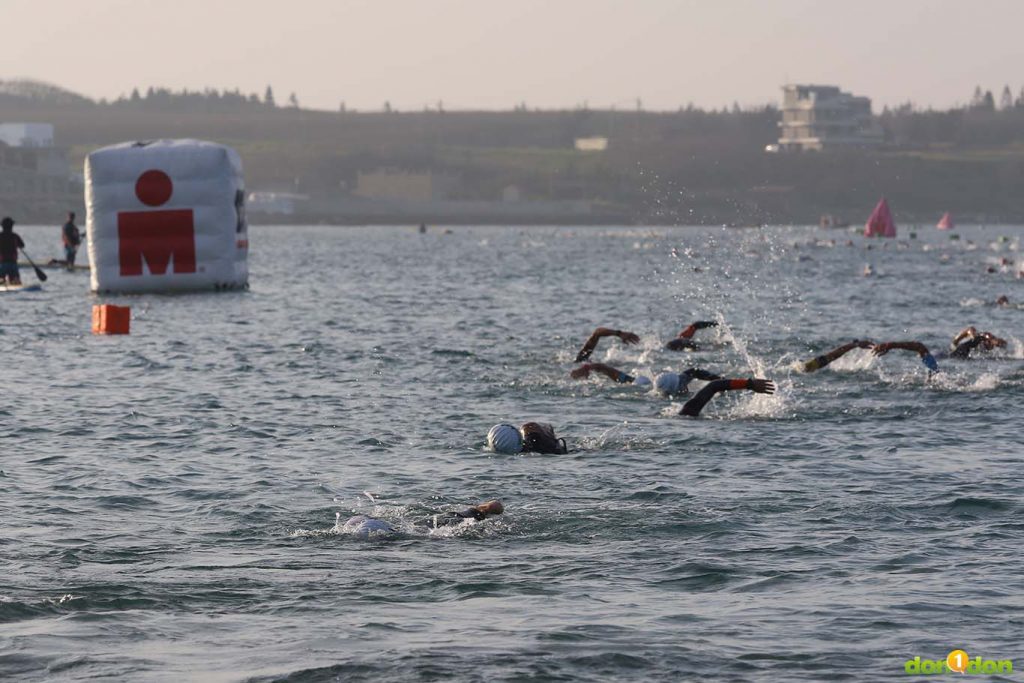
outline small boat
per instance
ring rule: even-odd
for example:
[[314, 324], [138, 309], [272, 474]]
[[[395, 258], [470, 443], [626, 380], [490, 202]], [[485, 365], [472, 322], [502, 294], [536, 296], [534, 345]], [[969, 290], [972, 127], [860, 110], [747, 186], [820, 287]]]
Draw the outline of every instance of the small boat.
[[39, 284], [29, 284], [13, 285], [2, 283], [0, 286], [0, 293], [32, 292], [41, 291], [43, 286]]
[[883, 237], [892, 238], [896, 237], [896, 227], [894, 222], [886, 199], [883, 197], [878, 203], [874, 209], [865, 225], [864, 236], [873, 237]]
[[938, 230], [949, 230], [954, 228], [955, 224], [950, 213], [946, 211], [943, 215], [939, 221], [936, 226]]

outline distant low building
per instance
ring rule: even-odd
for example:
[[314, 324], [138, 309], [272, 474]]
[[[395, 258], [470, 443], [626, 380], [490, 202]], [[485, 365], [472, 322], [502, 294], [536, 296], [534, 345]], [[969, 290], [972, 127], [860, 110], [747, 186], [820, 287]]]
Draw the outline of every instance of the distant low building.
[[54, 125], [45, 123], [0, 123], [0, 141], [11, 147], [22, 147], [47, 148], [54, 146]]
[[596, 137], [578, 138], [575, 139], [575, 149], [578, 151], [603, 151], [607, 150], [608, 144], [608, 137], [594, 136]]
[[853, 95], [834, 86], [810, 85], [785, 85], [778, 145], [768, 145], [766, 152], [820, 150], [843, 147], [866, 147], [881, 144], [883, 137], [881, 127], [872, 115], [870, 98]]
[[435, 174], [430, 172], [411, 172], [382, 169], [373, 172], [358, 172], [356, 187], [353, 194], [359, 197], [374, 199], [389, 200], [435, 201], [449, 199], [459, 184], [457, 179], [451, 176]]
[[251, 213], [259, 213], [273, 215], [294, 215], [297, 208], [309, 200], [308, 196], [294, 193], [267, 191], [254, 191], [248, 195], [246, 203], [246, 210]]
[[62, 211], [79, 209], [82, 202], [81, 182], [74, 177], [71, 171], [66, 148], [54, 146], [54, 127], [50, 124], [26, 123], [0, 123], [0, 205], [4, 206], [5, 213], [16, 214], [23, 220], [45, 216], [58, 215]]

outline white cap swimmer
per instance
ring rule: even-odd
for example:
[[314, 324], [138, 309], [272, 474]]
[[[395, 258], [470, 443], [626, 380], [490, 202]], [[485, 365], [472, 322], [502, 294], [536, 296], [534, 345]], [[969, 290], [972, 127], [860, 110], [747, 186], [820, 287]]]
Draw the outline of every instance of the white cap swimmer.
[[499, 424], [492, 427], [489, 431], [487, 437], [488, 447], [495, 452], [507, 454], [516, 454], [522, 452], [523, 444], [523, 438], [518, 428], [508, 424]]
[[645, 390], [649, 390], [652, 386], [652, 380], [645, 376], [636, 376], [633, 381], [633, 385]]
[[395, 533], [395, 529], [382, 520], [362, 515], [358, 515], [350, 518], [346, 521], [341, 530], [345, 533], [347, 533], [365, 538], [375, 534]]
[[681, 376], [675, 373], [668, 372], [659, 374], [655, 379], [655, 387], [659, 393], [667, 396], [671, 396], [679, 393], [681, 384]]

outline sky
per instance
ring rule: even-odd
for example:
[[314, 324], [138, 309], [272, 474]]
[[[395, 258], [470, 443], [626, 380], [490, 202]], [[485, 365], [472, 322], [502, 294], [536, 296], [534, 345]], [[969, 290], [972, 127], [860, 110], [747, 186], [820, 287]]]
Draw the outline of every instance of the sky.
[[504, 0], [0, 0], [0, 22], [6, 28], [0, 48], [0, 80], [32, 77], [96, 98], [113, 98], [152, 86], [196, 90], [212, 88], [262, 93], [270, 84], [280, 104], [294, 92], [303, 108], [381, 110], [387, 101], [397, 110], [432, 108], [502, 110], [524, 103], [532, 109], [603, 108], [673, 110], [691, 103], [698, 107], [749, 106], [780, 102], [783, 83], [831, 84], [872, 99], [875, 111], [907, 101], [942, 109], [968, 102], [976, 86], [992, 90], [997, 100], [1005, 84], [1017, 95], [1024, 85], [1024, 0]]

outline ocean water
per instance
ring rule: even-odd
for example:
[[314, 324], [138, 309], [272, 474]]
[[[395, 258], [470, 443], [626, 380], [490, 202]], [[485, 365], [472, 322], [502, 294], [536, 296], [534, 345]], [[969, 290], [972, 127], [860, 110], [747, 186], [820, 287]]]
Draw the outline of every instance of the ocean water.
[[[251, 290], [236, 293], [93, 297], [85, 273], [52, 272], [42, 292], [0, 295], [3, 396], [0, 407], [0, 675], [3, 681], [679, 681], [875, 681], [901, 678], [908, 658], [942, 659], [954, 649], [1024, 667], [1022, 403], [1024, 392], [1024, 286], [1019, 226], [965, 227], [956, 241], [928, 227], [914, 239], [872, 243], [853, 233], [805, 228], [434, 228], [420, 236], [413, 228], [252, 227]], [[640, 345], [604, 339], [593, 358], [640, 375], [693, 366], [734, 377], [767, 376], [779, 386], [773, 397], [733, 391], [716, 397], [697, 420], [677, 415], [681, 405], [601, 378], [569, 379], [577, 348], [598, 324], [635, 331]], [[923, 341], [937, 354], [969, 323], [1007, 338], [1009, 347], [987, 359], [948, 361], [931, 381], [915, 354], [854, 352], [815, 374], [795, 373], [792, 366], [853, 338]], [[569, 455], [496, 455], [485, 450], [485, 432], [497, 422], [549, 421], [570, 446]], [[429, 514], [492, 498], [504, 500], [505, 515], [439, 531], [418, 523]], [[132, 306], [130, 336], [91, 336], [90, 308], [100, 301]], [[356, 513], [378, 516], [401, 532], [367, 539], [344, 534], [335, 523]], [[717, 320], [719, 327], [698, 332], [696, 352], [672, 353], [662, 344], [695, 319]], [[45, 260], [57, 228], [21, 229], [36, 260]], [[1004, 293], [1014, 306], [992, 305]]]

